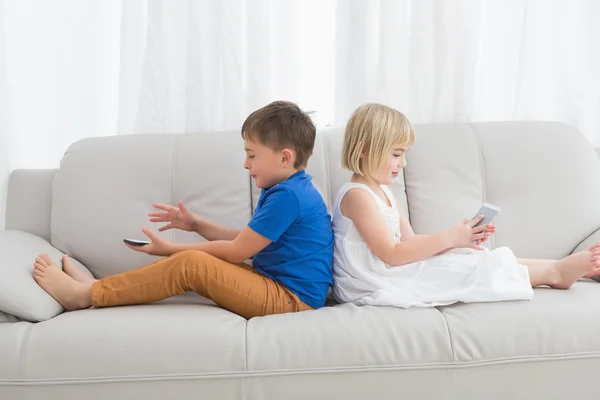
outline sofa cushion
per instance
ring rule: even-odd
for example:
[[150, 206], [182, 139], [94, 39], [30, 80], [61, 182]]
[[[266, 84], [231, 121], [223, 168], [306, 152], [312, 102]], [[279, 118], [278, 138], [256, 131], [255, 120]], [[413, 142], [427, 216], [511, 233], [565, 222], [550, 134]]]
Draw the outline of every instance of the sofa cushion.
[[598, 398], [600, 391], [592, 384], [600, 357], [600, 320], [594, 318], [600, 311], [600, 290], [597, 282], [581, 281], [570, 290], [535, 289], [536, 295], [531, 301], [452, 305], [448, 307], [406, 310], [389, 307], [359, 307], [349, 304], [298, 313], [255, 318], [248, 321], [215, 306], [181, 303], [199, 297], [175, 298], [168, 303], [67, 312], [51, 320], [35, 324], [24, 322], [0, 324], [0, 398], [68, 399], [135, 398], [160, 399], [176, 393], [187, 397], [230, 399], [267, 399], [346, 398], [385, 397], [398, 392], [407, 398], [448, 398], [458, 399], [563, 398]]
[[10, 382], [19, 380], [19, 367], [21, 354], [23, 343], [28, 333], [34, 324], [27, 322], [17, 322], [13, 323], [0, 323], [0, 399], [6, 399], [10, 398], [2, 396], [2, 383], [7, 381]]
[[18, 322], [19, 320], [19, 318], [18, 318], [13, 315], [2, 312], [0, 312], [0, 323], [13, 322]]
[[456, 363], [501, 362], [523, 360], [557, 360], [567, 357], [600, 357], [600, 318], [600, 286], [598, 282], [586, 279], [578, 282], [568, 290], [559, 290], [547, 288], [536, 288], [534, 298], [530, 301], [516, 301], [493, 303], [458, 304], [439, 308], [447, 322], [452, 339], [454, 359]]
[[352, 304], [344, 304], [296, 314], [275, 315], [265, 318], [256, 318], [248, 320], [248, 370], [253, 371], [277, 371], [334, 370], [359, 367], [406, 365], [414, 366], [436, 364], [447, 364], [452, 362], [452, 352], [446, 322], [440, 311], [435, 308], [419, 308], [402, 309], [390, 307], [357, 306]]
[[517, 256], [523, 258], [561, 258], [571, 253], [576, 246], [600, 227], [600, 191], [598, 187], [600, 180], [600, 163], [594, 149], [580, 132], [564, 124], [539, 122], [493, 122], [473, 124], [417, 125], [415, 144], [408, 153], [405, 174], [411, 225], [416, 233], [437, 233], [473, 216], [484, 202], [492, 203], [503, 210], [494, 221], [499, 229], [489, 242], [491, 248], [503, 246], [510, 247]]
[[[14, 230], [0, 231], [0, 310], [28, 321], [43, 321], [51, 318], [62, 312], [63, 308], [33, 280], [33, 262], [40, 253], [46, 253], [54, 260], [59, 263], [63, 254], [50, 245], [46, 240], [26, 232]], [[73, 260], [77, 266], [88, 273], [87, 269], [75, 260]]]
[[356, 306], [348, 304], [307, 312], [248, 320], [248, 371], [256, 377], [248, 381], [247, 390], [257, 398], [283, 398], [297, 400], [311, 398], [385, 398], [394, 392], [401, 398], [502, 399], [525, 398], [598, 398], [600, 390], [590, 384], [597, 374], [596, 366], [600, 360], [600, 319], [595, 317], [600, 313], [600, 287], [596, 281], [580, 281], [567, 291], [538, 288], [532, 301], [459, 304], [444, 307], [401, 309], [389, 307]]
[[[83, 139], [71, 145], [62, 160], [54, 182], [51, 227], [51, 243], [57, 248], [72, 255], [86, 265], [96, 277], [101, 278], [140, 267], [156, 260], [156, 257], [132, 251], [123, 244], [122, 238], [146, 239], [140, 229], [145, 226], [157, 231], [162, 224], [149, 222], [147, 214], [152, 210], [152, 203], [163, 203], [175, 205], [181, 199], [189, 210], [218, 224], [240, 230], [250, 219], [250, 177], [244, 167], [244, 145], [239, 132], [223, 133], [134, 135]], [[158, 234], [176, 243], [202, 240], [197, 234], [172, 229]]]
[[214, 375], [237, 374], [245, 370], [246, 319], [215, 306], [194, 304], [156, 303], [145, 305], [92, 309], [64, 313], [52, 319], [33, 326], [27, 336], [26, 344], [21, 353], [21, 378], [26, 381], [55, 380], [85, 381], [91, 379], [151, 379], [186, 376], [190, 378]]

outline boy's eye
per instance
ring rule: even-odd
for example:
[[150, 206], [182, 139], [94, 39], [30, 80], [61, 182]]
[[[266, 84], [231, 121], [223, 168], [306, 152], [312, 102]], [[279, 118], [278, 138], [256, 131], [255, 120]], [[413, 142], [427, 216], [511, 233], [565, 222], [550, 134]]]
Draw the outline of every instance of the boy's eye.
[[253, 155], [249, 155], [248, 158], [251, 159], [255, 158], [255, 156]]

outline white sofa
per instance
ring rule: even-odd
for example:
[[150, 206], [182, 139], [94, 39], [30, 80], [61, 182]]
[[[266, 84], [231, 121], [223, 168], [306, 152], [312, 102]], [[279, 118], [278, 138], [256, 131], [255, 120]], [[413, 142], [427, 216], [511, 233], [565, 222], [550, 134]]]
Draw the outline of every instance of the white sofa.
[[[569, 292], [538, 288], [532, 301], [458, 305], [424, 309], [400, 309], [333, 305], [314, 311], [246, 320], [190, 293], [157, 304], [66, 312], [44, 322], [32, 323], [0, 315], [0, 399], [160, 399], [183, 398], [260, 400], [265, 399], [599, 399], [600, 387], [595, 383], [600, 369], [600, 283], [582, 279]], [[122, 237], [141, 237], [140, 227], [151, 226], [146, 216], [153, 202], [174, 203], [181, 199], [192, 210], [220, 224], [241, 228], [249, 219], [258, 195], [243, 167], [243, 142], [238, 132], [223, 133], [140, 135], [85, 139], [70, 146], [57, 170], [18, 170], [12, 174], [9, 186], [6, 230], [22, 230], [44, 238], [62, 252], [71, 254], [99, 278], [141, 266], [154, 258], [126, 249]], [[573, 128], [558, 123], [503, 122], [495, 123], [416, 126], [417, 140], [409, 155], [404, 177], [392, 189], [418, 234], [439, 231], [472, 216], [485, 200], [504, 210], [497, 219], [498, 231], [489, 246], [510, 246], [519, 257], [554, 258], [565, 256], [600, 239], [600, 162], [593, 147]], [[342, 134], [340, 129], [320, 132], [308, 169], [329, 207], [348, 173], [339, 169]], [[165, 237], [177, 241], [198, 240], [194, 235], [167, 230]], [[10, 254], [0, 254], [0, 262], [10, 261]]]

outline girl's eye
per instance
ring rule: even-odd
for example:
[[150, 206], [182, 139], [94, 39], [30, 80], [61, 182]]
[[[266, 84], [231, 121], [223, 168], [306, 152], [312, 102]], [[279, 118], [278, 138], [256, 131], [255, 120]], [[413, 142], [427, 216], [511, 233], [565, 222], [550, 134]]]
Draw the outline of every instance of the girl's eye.
[[248, 156], [249, 159], [251, 159], [255, 158], [255, 156]]
[[403, 156], [400, 154], [394, 154], [392, 155], [396, 158]]

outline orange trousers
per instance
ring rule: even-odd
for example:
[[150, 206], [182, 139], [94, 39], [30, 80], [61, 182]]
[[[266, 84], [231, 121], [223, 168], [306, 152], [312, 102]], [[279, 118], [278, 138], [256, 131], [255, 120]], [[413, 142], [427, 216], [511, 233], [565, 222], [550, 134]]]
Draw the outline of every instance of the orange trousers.
[[256, 272], [247, 264], [232, 264], [201, 251], [187, 250], [157, 261], [141, 268], [101, 279], [92, 285], [92, 306], [99, 307], [139, 304], [154, 302], [189, 291], [193, 291], [212, 300], [218, 305], [247, 319], [258, 316], [308, 310], [313, 309], [304, 303], [292, 292], [284, 286], [267, 277]]

